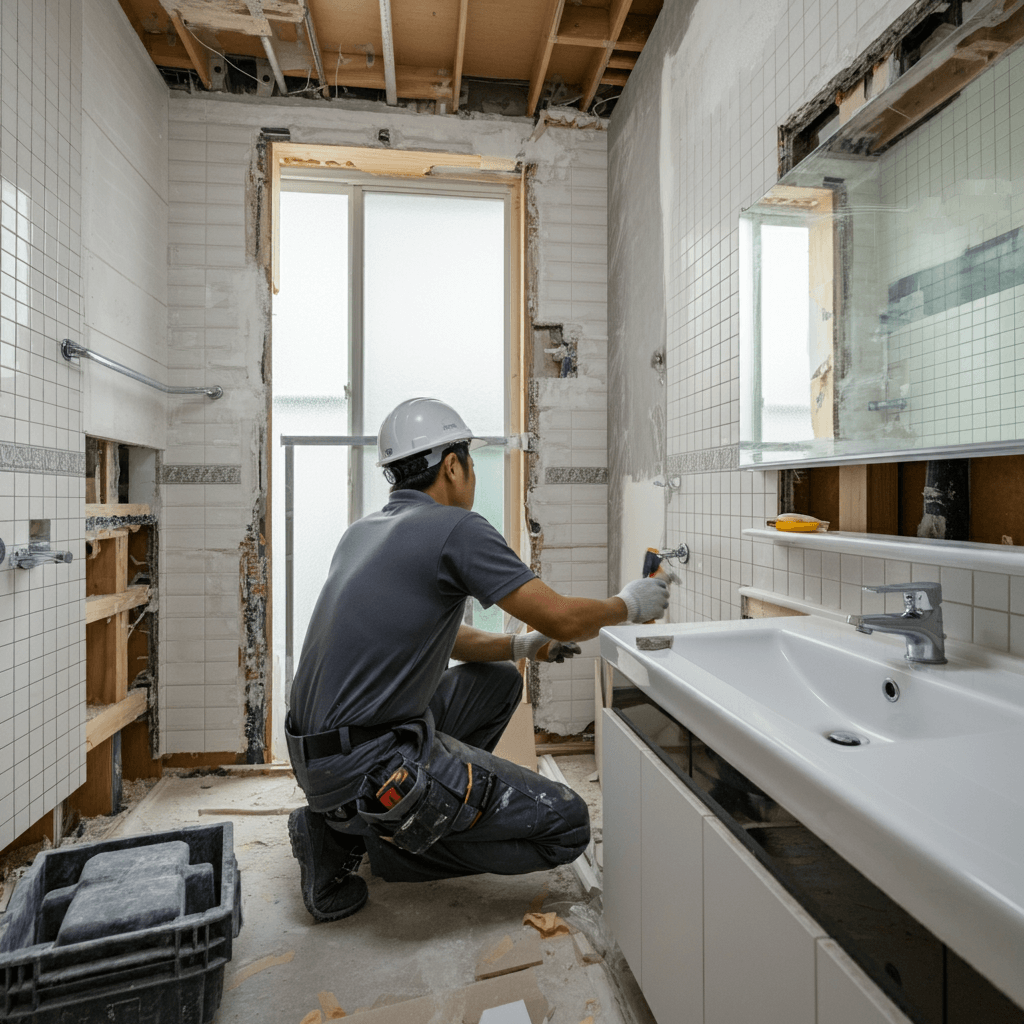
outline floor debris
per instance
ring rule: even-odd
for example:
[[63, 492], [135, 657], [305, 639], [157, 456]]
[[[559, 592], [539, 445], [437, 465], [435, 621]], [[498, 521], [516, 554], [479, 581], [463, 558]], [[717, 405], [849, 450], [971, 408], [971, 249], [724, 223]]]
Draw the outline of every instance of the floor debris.
[[523, 924], [532, 926], [537, 929], [541, 936], [545, 938], [550, 938], [562, 935], [570, 935], [570, 926], [554, 912], [541, 913], [531, 912], [524, 915]]
[[475, 977], [477, 981], [497, 977], [543, 964], [544, 958], [538, 935], [527, 935], [515, 942], [507, 934], [500, 943], [481, 957], [476, 966]]
[[225, 984], [225, 991], [230, 991], [236, 988], [249, 978], [258, 973], [269, 968], [291, 962], [296, 954], [293, 949], [283, 954], [265, 956], [237, 970]]
[[322, 991], [318, 993], [318, 999], [325, 1019], [329, 1020], [343, 1018], [347, 1015], [340, 1005], [334, 993], [329, 991]]

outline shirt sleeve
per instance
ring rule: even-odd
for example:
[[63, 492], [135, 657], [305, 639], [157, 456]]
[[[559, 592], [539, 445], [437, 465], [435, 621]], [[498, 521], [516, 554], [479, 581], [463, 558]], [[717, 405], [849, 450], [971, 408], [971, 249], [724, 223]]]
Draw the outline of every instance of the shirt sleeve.
[[438, 569], [438, 587], [445, 596], [473, 596], [486, 609], [520, 586], [536, 577], [534, 572], [515, 554], [501, 535], [489, 522], [477, 513], [469, 513], [452, 530], [441, 552]]

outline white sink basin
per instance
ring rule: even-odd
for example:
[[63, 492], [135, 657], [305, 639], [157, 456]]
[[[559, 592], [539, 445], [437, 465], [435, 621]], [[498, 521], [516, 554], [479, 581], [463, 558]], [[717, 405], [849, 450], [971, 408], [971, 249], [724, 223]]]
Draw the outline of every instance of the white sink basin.
[[[1024, 1005], [1024, 976], [1020, 956], [1024, 941], [1024, 660], [947, 641], [948, 665], [908, 664], [902, 637], [857, 633], [852, 626], [811, 615], [745, 621], [614, 627], [601, 630], [601, 655], [654, 701], [733, 764], [1020, 1005]], [[827, 737], [835, 731], [857, 734], [862, 744], [841, 747]], [[640, 650], [637, 639], [669, 637], [663, 649]], [[882, 690], [886, 679], [897, 684], [899, 699], [890, 703]]]
[[[751, 628], [718, 632], [697, 631], [675, 635], [671, 649], [651, 653], [652, 659], [667, 672], [683, 678], [694, 666], [730, 685], [746, 697], [763, 704], [798, 725], [824, 736], [835, 730], [849, 730], [870, 741], [938, 738], [1024, 727], [1023, 711], [984, 695], [981, 680], [967, 678], [973, 673], [963, 665], [954, 670], [918, 671], [892, 665], [891, 647], [868, 643], [860, 646], [873, 650], [853, 651], [853, 628], [836, 636], [827, 630], [809, 633], [806, 628], [771, 625], [762, 620]], [[888, 700], [882, 686], [889, 680], [888, 692], [897, 699]]]

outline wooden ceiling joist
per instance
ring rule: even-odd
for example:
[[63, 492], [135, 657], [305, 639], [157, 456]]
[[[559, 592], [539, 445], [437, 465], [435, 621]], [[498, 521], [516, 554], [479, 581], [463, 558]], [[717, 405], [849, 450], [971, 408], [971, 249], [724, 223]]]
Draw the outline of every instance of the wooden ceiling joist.
[[209, 70], [209, 60], [208, 56], [191, 32], [186, 26], [178, 10], [169, 11], [172, 23], [187, 52], [189, 61], [184, 65], [193, 67], [205, 88], [209, 89], [213, 86]]
[[588, 110], [593, 101], [614, 51], [617, 47], [617, 42], [629, 12], [631, 0], [612, 0], [608, 13], [609, 25], [609, 35], [604, 49], [596, 56], [589, 79], [585, 86], [583, 99], [579, 108], [584, 111]]
[[539, 42], [531, 75], [527, 106], [527, 115], [532, 117], [536, 110], [545, 81], [553, 47], [558, 37], [558, 30], [562, 17], [565, 0], [550, 0], [549, 10]]
[[465, 51], [465, 47], [468, 13], [468, 0], [460, 0], [459, 18], [457, 33], [454, 73], [452, 84], [452, 113], [458, 110], [461, 89], [461, 83]]

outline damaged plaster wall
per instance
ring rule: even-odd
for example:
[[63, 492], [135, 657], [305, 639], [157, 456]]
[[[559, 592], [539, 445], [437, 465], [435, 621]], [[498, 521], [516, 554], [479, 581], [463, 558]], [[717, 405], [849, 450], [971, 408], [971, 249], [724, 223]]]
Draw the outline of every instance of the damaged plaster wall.
[[614, 592], [639, 573], [647, 546], [665, 546], [666, 489], [657, 490], [653, 481], [665, 473], [667, 415], [665, 359], [667, 336], [666, 276], [673, 257], [666, 247], [671, 231], [664, 221], [672, 196], [662, 194], [671, 181], [670, 168], [662, 168], [662, 119], [670, 108], [663, 105], [659, 55], [678, 48], [688, 24], [694, 2], [666, 4], [638, 63], [636, 85], [625, 90], [609, 126], [608, 230], [609, 246], [609, 389], [617, 398], [609, 405], [609, 432], [617, 440], [609, 452], [609, 586]]
[[[236, 752], [253, 761], [265, 738], [261, 732], [270, 690], [265, 642], [267, 554], [266, 347], [269, 337], [270, 291], [256, 241], [265, 246], [267, 209], [259, 133], [264, 126], [286, 127], [293, 142], [379, 147], [378, 131], [388, 128], [392, 148], [471, 153], [522, 160], [535, 166], [530, 189], [530, 255], [537, 285], [531, 292], [531, 319], [561, 326], [576, 340], [577, 377], [538, 381], [536, 408], [541, 415], [537, 485], [530, 494], [530, 514], [545, 532], [542, 568], [568, 563], [571, 589], [606, 597], [605, 310], [605, 132], [550, 126], [534, 140], [533, 120], [477, 116], [441, 117], [390, 109], [380, 104], [263, 100], [230, 96], [191, 97], [174, 91], [169, 98], [168, 358], [170, 383], [221, 384], [226, 392], [220, 401], [187, 401], [170, 409], [161, 480], [166, 527], [162, 532], [161, 575], [166, 687], [162, 722], [165, 752]], [[548, 669], [539, 678], [537, 725], [559, 732], [579, 731], [593, 720], [594, 642], [577, 666]]]

